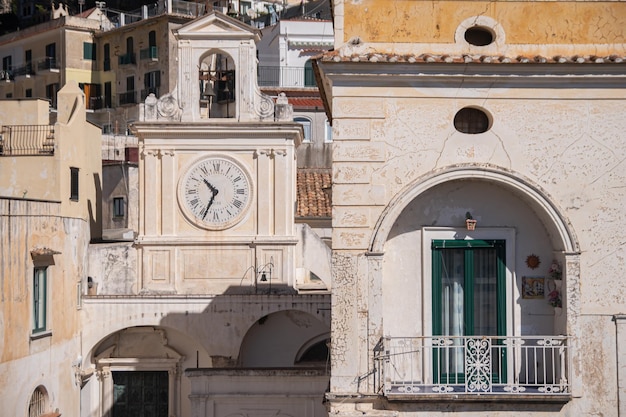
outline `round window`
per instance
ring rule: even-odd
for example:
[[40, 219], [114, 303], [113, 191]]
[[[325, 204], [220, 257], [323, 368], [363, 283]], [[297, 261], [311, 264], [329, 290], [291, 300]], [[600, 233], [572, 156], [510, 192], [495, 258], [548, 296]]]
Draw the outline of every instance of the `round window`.
[[468, 134], [477, 134], [486, 132], [491, 126], [491, 121], [487, 113], [479, 109], [471, 107], [466, 107], [457, 112], [454, 118], [454, 125], [457, 131]]

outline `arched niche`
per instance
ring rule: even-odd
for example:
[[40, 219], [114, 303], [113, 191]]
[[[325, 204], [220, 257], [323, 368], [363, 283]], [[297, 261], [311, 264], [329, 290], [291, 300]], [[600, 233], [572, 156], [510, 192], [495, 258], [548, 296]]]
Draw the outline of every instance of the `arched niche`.
[[[370, 253], [382, 253], [390, 232], [403, 210], [417, 197], [435, 186], [448, 182], [466, 180], [482, 180], [504, 188], [515, 195], [535, 212], [538, 219], [544, 224], [548, 231], [554, 248], [567, 253], [579, 253], [579, 245], [573, 229], [562, 212], [543, 189], [529, 180], [515, 175], [509, 171], [501, 170], [495, 167], [453, 166], [417, 179], [410, 184], [394, 198], [380, 216], [375, 228], [370, 246]], [[462, 212], [463, 220], [466, 213]]]

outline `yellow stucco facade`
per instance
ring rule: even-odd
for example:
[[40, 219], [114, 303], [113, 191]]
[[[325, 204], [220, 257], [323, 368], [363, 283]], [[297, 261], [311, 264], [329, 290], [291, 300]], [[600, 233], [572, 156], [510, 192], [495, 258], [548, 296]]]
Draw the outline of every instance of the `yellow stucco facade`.
[[611, 45], [624, 39], [626, 29], [623, 24], [626, 19], [626, 3], [611, 1], [585, 2], [573, 1], [541, 1], [537, 2], [519, 1], [441, 1], [437, 2], [417, 0], [357, 0], [342, 2], [335, 15], [341, 20], [336, 28], [336, 44], [340, 45], [355, 37], [359, 37], [363, 42], [380, 44], [389, 43], [453, 43], [456, 29], [460, 22], [472, 16], [487, 16], [499, 22], [505, 29], [507, 44], [571, 44], [588, 45], [587, 49], [578, 49], [579, 53], [597, 53], [599, 44]]

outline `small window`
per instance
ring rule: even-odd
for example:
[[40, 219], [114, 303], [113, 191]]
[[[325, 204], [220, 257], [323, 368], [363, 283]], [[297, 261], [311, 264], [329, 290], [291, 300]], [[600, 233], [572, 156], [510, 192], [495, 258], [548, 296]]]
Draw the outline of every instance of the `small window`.
[[51, 44], [46, 45], [45, 49], [46, 51], [46, 57], [49, 58], [55, 59], [56, 57], [56, 45], [55, 43], [51, 43]]
[[474, 26], [467, 29], [465, 33], [465, 40], [470, 44], [476, 46], [486, 46], [494, 42], [494, 35], [492, 31], [485, 27], [479, 26]]
[[48, 398], [47, 393], [44, 387], [38, 386], [33, 393], [30, 400], [28, 410], [28, 417], [40, 417], [48, 411], [47, 408]]
[[303, 117], [297, 117], [293, 120], [298, 123], [299, 123], [303, 126], [304, 134], [303, 142], [311, 142], [311, 120], [307, 118]]
[[5, 56], [4, 58], [3, 56], [2, 66], [2, 70], [5, 71], [9, 71], [13, 69], [12, 66], [12, 56]]
[[128, 76], [126, 79], [126, 87], [127, 85], [126, 91], [134, 91], [135, 89], [134, 76]]
[[96, 60], [96, 48], [94, 43], [84, 42], [83, 45], [83, 53], [84, 51], [83, 59], [88, 60]]
[[104, 105], [107, 109], [112, 107], [112, 84], [110, 81], [106, 81], [104, 85]]
[[150, 31], [149, 34], [149, 47], [156, 47], [156, 31]]
[[41, 332], [46, 330], [47, 308], [47, 267], [34, 267], [33, 292], [33, 333]]
[[125, 215], [125, 202], [123, 197], [115, 197], [113, 200], [113, 216], [116, 217], [124, 217]]
[[325, 119], [325, 135], [324, 139], [326, 143], [328, 143], [332, 142], [332, 127], [327, 119], [326, 121]]
[[111, 69], [110, 47], [110, 44], [106, 43], [103, 48], [104, 50], [104, 54], [103, 67], [104, 71], [110, 71]]
[[489, 116], [483, 111], [479, 109], [470, 107], [466, 107], [458, 111], [454, 118], [454, 126], [458, 132], [469, 134], [477, 134], [486, 132], [490, 127], [491, 122]]
[[316, 86], [315, 78], [311, 60], [307, 60], [305, 63], [304, 68], [304, 85], [308, 87], [312, 87]]
[[134, 46], [133, 37], [128, 37], [126, 40], [126, 50], [127, 54], [133, 54], [134, 50]]
[[77, 201], [78, 201], [79, 197], [79, 169], [71, 166], [70, 171], [71, 180], [70, 189], [70, 200]]
[[46, 85], [46, 97], [49, 101], [52, 108], [56, 108], [57, 91], [59, 90], [59, 83], [52, 83], [54, 84], [50, 84]]
[[30, 98], [32, 97], [32, 88], [31, 90], [30, 88], [25, 90], [25, 97]]
[[11, 93], [7, 93], [6, 96], [6, 98], [12, 98], [13, 96], [13, 94]]

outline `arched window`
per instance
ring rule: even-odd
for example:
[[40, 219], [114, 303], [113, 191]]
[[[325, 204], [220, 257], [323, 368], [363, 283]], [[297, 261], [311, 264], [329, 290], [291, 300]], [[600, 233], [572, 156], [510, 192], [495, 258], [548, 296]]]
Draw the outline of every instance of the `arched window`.
[[309, 143], [312, 141], [311, 134], [311, 120], [305, 117], [295, 117], [293, 120], [298, 123], [299, 123], [303, 126], [304, 134], [303, 142], [305, 142]]
[[149, 34], [149, 47], [156, 47], [156, 31], [150, 31]]
[[38, 417], [44, 414], [47, 410], [48, 396], [46, 391], [43, 386], [38, 386], [34, 391], [31, 397], [29, 405], [29, 411], [28, 417]]
[[126, 40], [126, 48], [127, 54], [132, 54], [133, 52], [134, 46], [133, 41], [133, 37], [128, 37]]

